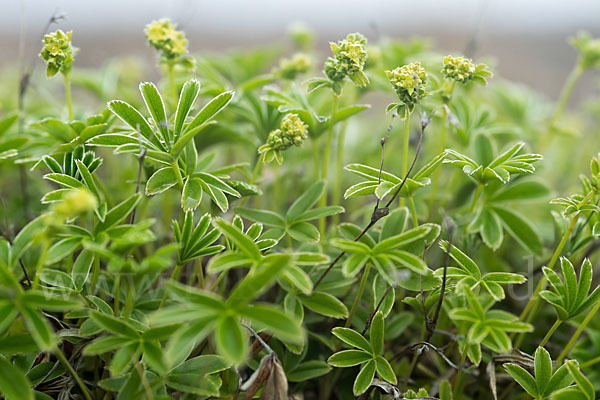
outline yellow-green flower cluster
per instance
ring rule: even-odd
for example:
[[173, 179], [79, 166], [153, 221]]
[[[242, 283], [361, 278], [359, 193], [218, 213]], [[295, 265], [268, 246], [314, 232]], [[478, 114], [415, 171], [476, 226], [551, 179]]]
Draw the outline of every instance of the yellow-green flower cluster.
[[302, 53], [296, 53], [290, 58], [284, 58], [280, 61], [279, 68], [277, 73], [280, 77], [284, 79], [291, 80], [295, 79], [298, 75], [303, 74], [309, 71], [312, 65], [312, 60], [308, 54]]
[[427, 94], [425, 87], [427, 83], [427, 75], [420, 62], [416, 62], [393, 69], [385, 71], [386, 75], [393, 87], [400, 101], [400, 106], [408, 107], [408, 111], [412, 111], [417, 103]]
[[580, 53], [580, 64], [583, 69], [596, 68], [600, 68], [600, 38], [593, 38], [586, 32], [581, 32], [575, 37], [570, 39], [572, 44]]
[[273, 130], [269, 135], [267, 139], [267, 143], [259, 148], [258, 152], [263, 155], [263, 159], [266, 164], [274, 160], [280, 165], [283, 160], [280, 152], [285, 150], [293, 146], [299, 146], [303, 141], [307, 139], [308, 127], [300, 118], [297, 114], [290, 114], [285, 115], [281, 122], [279, 129]]
[[97, 199], [91, 192], [86, 189], [74, 189], [69, 191], [63, 196], [62, 200], [54, 205], [52, 209], [54, 217], [58, 220], [71, 219], [96, 209], [97, 205]]
[[45, 35], [43, 41], [43, 47], [40, 53], [40, 57], [46, 61], [46, 73], [47, 77], [51, 77], [60, 72], [64, 74], [70, 71], [77, 49], [72, 46], [71, 41], [72, 32], [65, 33], [60, 29], [52, 33]]
[[187, 40], [183, 31], [176, 30], [176, 25], [172, 23], [169, 19], [160, 19], [145, 26], [145, 35], [150, 45], [161, 52], [161, 58], [167, 61], [175, 61], [187, 52]]
[[441, 72], [446, 79], [451, 79], [464, 84], [472, 80], [475, 75], [475, 66], [471, 60], [463, 57], [454, 57], [450, 55], [443, 58], [443, 67]]
[[367, 39], [359, 33], [352, 33], [347, 36], [346, 39], [330, 44], [334, 57], [329, 57], [325, 64], [325, 73], [329, 79], [335, 82], [342, 82], [347, 76], [356, 86], [363, 87], [370, 83], [363, 70], [368, 56], [366, 49]]

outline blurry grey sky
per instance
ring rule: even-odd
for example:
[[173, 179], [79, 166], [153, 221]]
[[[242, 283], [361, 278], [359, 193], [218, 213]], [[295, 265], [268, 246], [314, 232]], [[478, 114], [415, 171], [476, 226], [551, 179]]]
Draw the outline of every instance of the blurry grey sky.
[[[145, 44], [143, 26], [155, 18], [170, 17], [188, 33], [191, 51], [257, 45], [281, 39], [292, 21], [301, 21], [315, 29], [323, 49], [329, 40], [337, 40], [348, 32], [359, 31], [372, 39], [380, 35], [402, 38], [417, 35], [431, 37], [439, 50], [463, 51], [470, 38], [477, 34], [480, 55], [494, 55], [498, 62], [498, 71], [506, 77], [527, 83], [552, 95], [557, 92], [576, 55], [567, 43], [567, 37], [581, 30], [591, 31], [595, 36], [600, 35], [600, 0], [333, 0], [255, 0], [249, 1], [217, 0], [0, 0], [1, 54], [22, 54], [30, 58], [39, 51], [41, 31], [52, 14], [58, 11], [66, 14], [68, 18], [55, 27], [74, 31], [73, 43], [82, 49], [78, 56], [78, 65], [96, 65], [108, 57], [123, 54], [152, 55]], [[2, 57], [0, 63], [10, 62], [14, 57]], [[25, 38], [19, 51], [19, 37]]]

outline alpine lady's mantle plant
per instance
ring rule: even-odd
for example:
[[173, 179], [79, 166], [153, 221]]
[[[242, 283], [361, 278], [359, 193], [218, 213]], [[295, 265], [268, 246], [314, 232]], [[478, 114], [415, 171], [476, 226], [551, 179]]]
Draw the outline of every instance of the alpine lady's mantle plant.
[[[400, 42], [388, 39], [373, 43], [357, 32], [331, 44], [332, 55], [324, 61], [323, 76], [306, 80], [320, 54], [313, 50], [314, 36], [305, 28], [294, 28], [290, 46], [190, 56], [186, 36], [168, 19], [146, 25], [145, 33], [166, 78], [153, 84], [119, 59], [100, 71], [73, 71], [72, 35], [59, 30], [44, 37], [42, 53], [48, 78], [60, 72], [64, 77], [69, 120], [62, 120], [63, 103], [28, 97], [22, 119], [9, 108], [0, 110], [0, 152], [2, 215], [0, 246], [0, 394], [7, 399], [301, 399], [594, 399], [600, 382], [600, 289], [593, 276], [600, 246], [600, 161], [588, 152], [598, 148], [597, 134], [556, 137], [563, 126], [598, 133], [598, 99], [567, 113], [568, 96], [580, 73], [598, 66], [598, 40], [582, 34], [572, 41], [581, 54], [555, 110], [524, 87], [491, 81], [490, 67], [463, 57], [437, 55], [422, 41]], [[392, 103], [366, 117], [359, 114], [370, 106], [359, 103], [366, 94]], [[87, 90], [100, 102], [71, 102], [70, 77], [80, 93]], [[578, 160], [592, 158], [588, 173], [575, 176], [585, 169]], [[551, 192], [564, 194], [549, 202]], [[405, 123], [398, 130], [396, 115]]]

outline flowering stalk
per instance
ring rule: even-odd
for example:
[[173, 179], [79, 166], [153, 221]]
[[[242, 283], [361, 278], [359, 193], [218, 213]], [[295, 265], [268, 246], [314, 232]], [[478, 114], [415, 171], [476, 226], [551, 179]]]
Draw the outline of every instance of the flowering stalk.
[[69, 120], [73, 120], [71, 93], [69, 76], [77, 49], [71, 45], [71, 40], [72, 32], [65, 33], [60, 29], [52, 33], [45, 35], [43, 41], [43, 47], [40, 53], [40, 57], [46, 62], [46, 75], [48, 79], [60, 72], [64, 75], [65, 94], [69, 116]]

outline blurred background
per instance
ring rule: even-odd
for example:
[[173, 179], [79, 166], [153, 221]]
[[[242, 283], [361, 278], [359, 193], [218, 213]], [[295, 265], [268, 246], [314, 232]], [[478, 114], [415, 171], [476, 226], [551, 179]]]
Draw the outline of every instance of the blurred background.
[[[75, 30], [73, 43], [81, 49], [76, 61], [79, 67], [97, 67], [111, 57], [126, 55], [140, 55], [153, 64], [155, 55], [147, 45], [143, 32], [143, 26], [155, 18], [170, 17], [187, 33], [191, 52], [257, 46], [283, 39], [290, 24], [301, 21], [316, 31], [318, 48], [326, 54], [328, 41], [338, 40], [350, 32], [359, 31], [372, 40], [382, 37], [405, 39], [415, 36], [430, 37], [434, 49], [444, 52], [466, 53], [476, 60], [490, 55], [497, 75], [525, 84], [555, 99], [568, 72], [575, 62], [576, 53], [566, 39], [580, 30], [587, 30], [594, 36], [600, 35], [600, 0], [420, 0], [416, 1], [396, 0], [304, 0], [300, 1], [276, 0], [233, 1], [171, 0], [113, 0], [93, 1], [71, 0], [3, 0], [0, 16], [0, 50], [5, 57], [0, 58], [0, 64], [14, 63], [15, 59], [28, 63], [43, 63], [37, 58], [42, 32], [53, 14], [66, 17], [49, 29]], [[573, 94], [577, 98], [589, 95], [596, 85], [591, 84], [598, 75], [588, 74]]]

